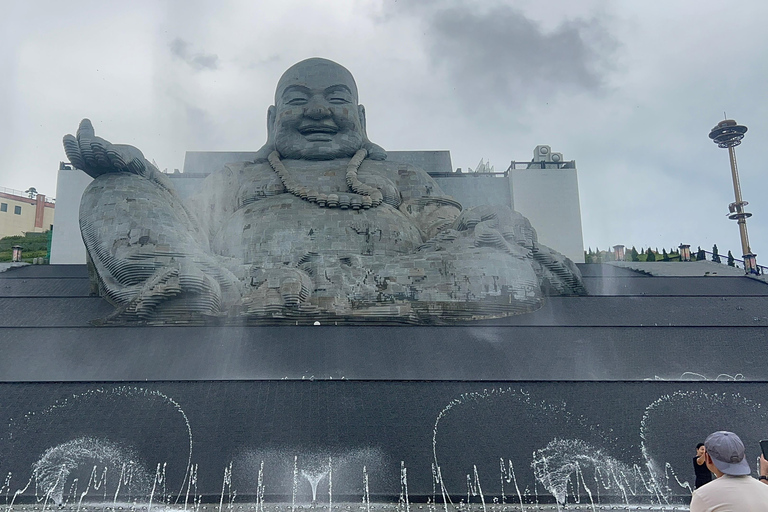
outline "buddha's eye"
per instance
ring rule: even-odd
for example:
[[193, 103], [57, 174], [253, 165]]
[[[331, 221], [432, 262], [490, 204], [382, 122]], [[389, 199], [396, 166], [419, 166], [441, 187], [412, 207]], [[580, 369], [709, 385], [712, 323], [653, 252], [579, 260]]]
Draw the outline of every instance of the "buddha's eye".
[[308, 101], [306, 98], [302, 97], [293, 97], [295, 98], [291, 98], [286, 101], [286, 104], [291, 105], [303, 105], [307, 103]]
[[327, 102], [338, 105], [343, 104], [349, 104], [353, 102], [353, 97], [346, 87], [339, 87], [337, 86], [326, 89], [325, 94], [325, 98]]

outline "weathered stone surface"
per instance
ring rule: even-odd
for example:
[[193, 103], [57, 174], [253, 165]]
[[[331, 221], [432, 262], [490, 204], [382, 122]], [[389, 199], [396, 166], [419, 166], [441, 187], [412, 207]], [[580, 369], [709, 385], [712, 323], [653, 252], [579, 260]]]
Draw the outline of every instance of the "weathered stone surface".
[[507, 208], [486, 206], [464, 210], [423, 170], [412, 165], [386, 161], [386, 151], [367, 140], [364, 108], [357, 103], [357, 87], [350, 73], [338, 64], [322, 59], [310, 59], [292, 66], [278, 82], [275, 104], [268, 109], [268, 140], [252, 161], [229, 165], [207, 177], [200, 193], [185, 205], [167, 180], [135, 147], [112, 144], [96, 136], [88, 119], [83, 121], [76, 137], [66, 136], [63, 144], [72, 163], [95, 178], [82, 197], [80, 227], [101, 293], [118, 308], [112, 321], [186, 322], [222, 317], [228, 321], [287, 322], [302, 316], [344, 323], [362, 321], [424, 323], [497, 317], [537, 310], [546, 294], [584, 294], [579, 271], [567, 258], [537, 243], [536, 232], [522, 215]]

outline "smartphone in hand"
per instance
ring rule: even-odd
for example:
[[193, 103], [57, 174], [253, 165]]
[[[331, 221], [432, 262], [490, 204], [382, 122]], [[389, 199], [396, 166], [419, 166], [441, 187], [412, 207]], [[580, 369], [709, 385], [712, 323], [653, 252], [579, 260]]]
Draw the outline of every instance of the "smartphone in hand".
[[763, 456], [767, 461], [768, 459], [768, 440], [760, 440], [760, 445]]

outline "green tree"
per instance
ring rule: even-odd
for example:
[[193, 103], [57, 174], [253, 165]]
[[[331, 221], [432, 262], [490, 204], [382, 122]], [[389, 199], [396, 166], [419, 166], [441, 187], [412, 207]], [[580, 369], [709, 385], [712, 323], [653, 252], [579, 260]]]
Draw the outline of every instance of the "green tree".
[[706, 259], [706, 255], [704, 250], [699, 246], [698, 247], [697, 252], [695, 257], [697, 261], [705, 260]]
[[735, 260], [730, 250], [728, 252], [727, 265], [733, 267], [735, 267]]
[[668, 253], [667, 254], [666, 249], [663, 249], [662, 256], [662, 260], [665, 261], [670, 261], [670, 259]]
[[631, 261], [635, 262], [639, 261], [639, 255], [635, 247], [633, 246], [631, 250], [631, 255], [630, 253], [631, 258]]
[[654, 250], [653, 252], [649, 246], [647, 253], [647, 256], [646, 261], [651, 262], [655, 262], [656, 260], [656, 256], [654, 252]]
[[716, 244], [713, 245], [712, 256], [712, 261], [718, 263], [722, 262], [721, 261], [719, 254], [718, 249]]

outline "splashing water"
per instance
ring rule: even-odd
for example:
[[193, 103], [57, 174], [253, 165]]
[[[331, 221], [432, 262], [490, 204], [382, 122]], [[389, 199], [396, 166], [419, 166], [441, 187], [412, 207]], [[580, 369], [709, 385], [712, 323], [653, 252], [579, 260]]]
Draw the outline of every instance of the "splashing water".
[[365, 507], [365, 511], [370, 512], [371, 509], [370, 504], [370, 497], [369, 480], [368, 476], [367, 467], [363, 465], [363, 494], [362, 503]]
[[302, 469], [301, 474], [310, 484], [312, 492], [312, 501], [313, 503], [317, 501], [317, 487], [320, 481], [330, 474], [327, 468], [321, 471], [309, 469]]
[[523, 499], [514, 470], [513, 464], [511, 460], [508, 461], [508, 465], [505, 465], [504, 459], [501, 457], [500, 462], [501, 490], [502, 505], [506, 505], [506, 496], [504, 484], [507, 483], [514, 483], [514, 487], [521, 507], [521, 510], [524, 510], [524, 503]]
[[256, 512], [264, 512], [264, 496], [265, 492], [264, 479], [264, 463], [262, 460], [259, 469], [257, 482], [256, 505]]
[[408, 490], [407, 469], [405, 466], [404, 461], [401, 461], [400, 476], [401, 490], [398, 505], [398, 512], [410, 512], [410, 500]]
[[[102, 480], [106, 480], [107, 473], [117, 474], [116, 490], [114, 500], [116, 501], [123, 482], [128, 483], [127, 495], [146, 495], [149, 488], [149, 478], [145, 469], [137, 462], [138, 457], [129, 450], [109, 441], [86, 437], [72, 440], [48, 449], [33, 465], [33, 473], [38, 489], [49, 499], [58, 505], [64, 504], [65, 500], [64, 495], [66, 484], [70, 477], [78, 468], [87, 469], [93, 466], [91, 481], [96, 481], [96, 487], [100, 488]], [[97, 468], [103, 468], [103, 476], [99, 481], [92, 477], [97, 473]], [[107, 482], [103, 482], [105, 492]]]
[[[531, 431], [553, 419], [579, 427], [574, 434], [584, 433], [584, 440], [536, 437], [532, 447], [532, 459], [521, 465], [518, 459], [492, 458], [491, 468], [499, 461], [500, 478], [487, 472], [488, 458], [473, 460], [448, 482], [461, 494], [461, 480], [466, 474], [466, 501], [461, 500], [460, 508], [496, 511], [486, 500], [495, 495], [494, 505], [512, 503], [508, 510], [537, 510], [539, 493], [551, 495], [559, 508], [571, 502], [594, 507], [609, 498], [628, 506], [643, 498], [658, 507], [671, 506], [670, 499], [680, 496], [679, 489], [691, 490], [690, 483], [678, 477], [683, 470], [663, 458], [701, 434], [723, 428], [736, 430], [747, 443], [764, 431], [768, 416], [761, 404], [735, 393], [706, 393], [702, 391], [680, 391], [658, 397], [645, 409], [640, 426], [641, 451], [638, 464], [624, 462], [611, 455], [618, 452], [595, 438], [600, 425], [585, 427], [581, 417], [568, 412], [565, 401], [537, 400], [523, 388], [502, 388], [463, 394], [443, 407], [435, 420], [432, 433], [432, 498], [425, 507], [434, 512], [440, 506], [435, 498], [441, 493], [445, 512], [452, 501], [442, 476], [451, 472], [440, 466], [437, 455], [449, 453], [457, 437], [454, 425], [463, 426], [470, 411], [488, 415], [501, 440], [515, 439], [500, 429], [506, 415], [522, 422], [533, 417]], [[174, 498], [164, 487], [177, 485], [166, 477], [166, 465], [160, 462], [154, 480], [132, 448], [104, 439], [81, 437], [47, 449], [33, 466], [35, 498], [60, 505], [96, 499], [117, 504], [119, 498], [141, 494], [164, 509]], [[354, 479], [356, 492], [360, 493], [360, 475], [362, 469], [362, 511], [370, 512], [369, 464], [381, 464], [386, 455], [374, 448], [351, 450], [328, 449], [315, 451], [294, 447], [254, 451], [248, 466], [242, 467], [240, 478], [255, 486], [256, 512], [265, 512], [264, 490], [268, 482], [270, 494], [285, 496], [292, 491], [291, 510], [299, 512], [301, 497], [311, 489], [313, 508], [327, 481], [329, 510], [333, 510], [334, 493]], [[107, 396], [146, 398], [172, 406], [184, 419], [190, 448], [183, 488], [176, 499], [199, 510], [203, 498], [197, 492], [197, 466], [191, 464], [191, 428], [186, 416], [176, 402], [161, 393], [140, 388], [119, 387], [112, 389], [99, 389], [66, 398], [46, 409], [24, 416], [29, 432], [37, 425], [29, 422], [36, 416], [54, 415], [76, 402]], [[231, 463], [225, 471], [218, 511], [231, 510], [240, 484], [235, 479], [238, 468]], [[411, 512], [406, 466], [401, 460], [399, 511]], [[13, 494], [10, 472], [0, 490], [5, 495], [24, 493], [29, 485]], [[717, 417], [717, 425], [700, 424], [707, 413]], [[419, 488], [419, 473], [412, 473], [412, 492]], [[484, 406], [458, 407], [471, 402], [489, 402]], [[562, 426], [541, 430], [546, 437]], [[685, 473], [690, 472], [690, 458], [684, 457]], [[480, 428], [468, 432], [467, 441], [472, 442], [471, 434], [485, 431]], [[275, 460], [255, 459], [268, 453]], [[627, 449], [638, 446], [627, 439]], [[527, 469], [529, 462], [534, 475], [519, 468]], [[277, 493], [273, 481], [283, 486]], [[11, 437], [17, 424], [11, 424]], [[501, 494], [494, 488], [501, 483]], [[374, 475], [370, 483], [378, 485]], [[79, 405], [85, 409], [91, 402]], [[76, 407], [69, 414], [80, 412]]]
[[[443, 501], [445, 512], [448, 512], [448, 503], [454, 504], [447, 488], [446, 477], [450, 472], [440, 464], [438, 448], [441, 428], [447, 429], [446, 438], [453, 432], [455, 442], [465, 435], [461, 424], [468, 422], [475, 428], [484, 429], [483, 433], [493, 436], [491, 440], [499, 447], [495, 457], [501, 457], [506, 449], [504, 442], [513, 443], [517, 441], [505, 431], [508, 417], [527, 422], [527, 427], [536, 435], [528, 436], [530, 443], [538, 435], [541, 444], [531, 444], [531, 451], [552, 439], [539, 435], [545, 426], [556, 425], [563, 432], [577, 430], [590, 438], [616, 444], [617, 440], [610, 432], [604, 432], [598, 424], [588, 421], [581, 415], [570, 412], [565, 401], [536, 399], [534, 395], [525, 389], [509, 387], [507, 388], [488, 388], [478, 392], [464, 393], [449, 402], [438, 414], [434, 424], [432, 435], [433, 476], [435, 485]], [[499, 459], [494, 457], [490, 460], [487, 456], [484, 462], [465, 460], [466, 468], [472, 468], [473, 474], [462, 473], [466, 478], [469, 497], [478, 495], [474, 488], [479, 486], [480, 476], [484, 470], [487, 476], [488, 462]], [[522, 493], [516, 477], [515, 486], [521, 506], [530, 492], [527, 487]], [[449, 421], [447, 425], [443, 425], [450, 416], [460, 414], [461, 421], [450, 431], [454, 424]], [[502, 467], [501, 502], [507, 502], [504, 490], [504, 471]], [[485, 424], [477, 422], [480, 417], [489, 419]], [[444, 449], [450, 451], [452, 444], [447, 442]], [[472, 433], [468, 432], [467, 441], [472, 441]], [[484, 444], [486, 455], [491, 455]], [[530, 459], [526, 459], [524, 465], [530, 464]], [[506, 483], [511, 483], [512, 479], [508, 478]], [[479, 500], [483, 506], [484, 497]], [[538, 430], [535, 425], [542, 426]], [[532, 483], [536, 485], [535, 477]]]
[[[191, 477], [192, 463], [192, 429], [187, 415], [177, 401], [157, 390], [128, 386], [116, 386], [109, 388], [96, 388], [58, 400], [46, 408], [38, 411], [30, 411], [23, 415], [23, 420], [20, 424], [11, 419], [9, 425], [9, 438], [13, 439], [17, 429], [24, 429], [36, 431], [40, 428], [34, 425], [35, 421], [53, 415], [59, 415], [66, 411], [71, 413], [81, 407], [92, 413], [94, 403], [101, 401], [123, 400], [127, 399], [139, 401], [145, 403], [154, 401], [172, 409], [183, 421], [187, 442], [187, 464], [180, 488], [174, 500], [177, 504], [185, 494], [185, 490]], [[127, 464], [126, 469], [130, 478], [149, 478], [144, 474], [140, 477], [136, 473], [138, 468], [133, 464]], [[113, 447], [122, 451], [128, 461], [131, 457], [129, 448], [120, 448], [115, 443]], [[54, 495], [58, 496], [59, 491], [54, 489], [50, 498], [55, 502]], [[121, 469], [119, 465], [109, 473], [120, 473]], [[103, 456], [108, 457], [109, 449], [104, 448]], [[94, 447], [94, 454], [98, 455], [100, 450]], [[68, 476], [73, 469], [65, 470]], [[22, 488], [15, 493], [25, 492]], [[81, 454], [86, 456], [87, 450]], [[139, 459], [133, 457], [134, 462]], [[74, 445], [68, 446], [74, 449]]]
[[485, 500], [485, 496], [480, 483], [480, 479], [478, 473], [476, 465], [473, 465], [473, 476], [467, 475], [467, 504], [471, 503], [470, 502], [470, 498], [474, 496], [479, 496], [481, 501], [483, 512], [487, 512], [486, 504]]
[[225, 497], [227, 502], [227, 510], [231, 510], [235, 499], [237, 495], [237, 491], [232, 489], [232, 463], [231, 461], [224, 471], [222, 487], [220, 498], [218, 511], [223, 512]]
[[728, 430], [737, 432], [747, 448], [747, 456], [751, 455], [751, 449], [765, 435], [765, 426], [768, 422], [768, 411], [759, 403], [736, 393], [728, 392], [710, 393], [699, 390], [688, 390], [662, 395], [646, 407], [640, 425], [641, 450], [651, 477], [660, 493], [669, 494], [676, 490], [692, 491], [692, 483], [678, 476], [682, 474], [692, 476], [689, 457], [668, 460], [668, 454], [678, 452], [682, 446], [691, 450], [696, 440], [702, 441], [710, 433], [719, 430]]
[[267, 487], [271, 495], [291, 496], [291, 508], [299, 509], [302, 502], [323, 502], [326, 495], [329, 506], [333, 506], [333, 497], [340, 494], [346, 496], [360, 492], [360, 476], [365, 466], [365, 472], [372, 482], [378, 473], [384, 469], [386, 456], [379, 448], [365, 448], [342, 450], [335, 449], [315, 450], [295, 448], [254, 450], [250, 449], [240, 449], [234, 460], [233, 471], [233, 485], [244, 494], [250, 495], [259, 494], [259, 485], [256, 478], [260, 471], [262, 476], [261, 487]]
[[[544, 448], [534, 452], [532, 466], [536, 478], [555, 498], [559, 506], [566, 505], [569, 484], [574, 488], [574, 501], [579, 502], [580, 490], [582, 486], [594, 507], [594, 494], [604, 490], [610, 491], [628, 505], [631, 497], [649, 494], [656, 497], [661, 494], [655, 486], [655, 481], [642, 471], [640, 467], [619, 461], [602, 450], [579, 440], [568, 439], [552, 441]], [[591, 467], [594, 476], [588, 485], [585, 475]], [[575, 485], [571, 480], [575, 474]]]

